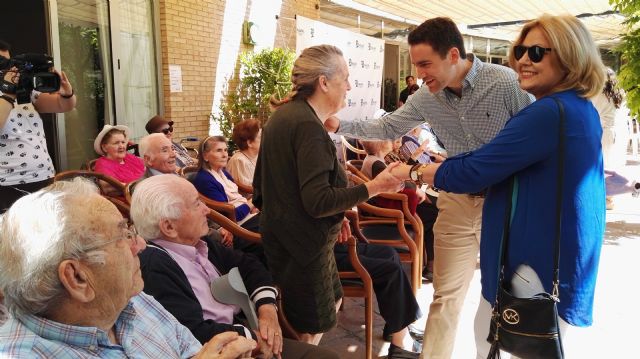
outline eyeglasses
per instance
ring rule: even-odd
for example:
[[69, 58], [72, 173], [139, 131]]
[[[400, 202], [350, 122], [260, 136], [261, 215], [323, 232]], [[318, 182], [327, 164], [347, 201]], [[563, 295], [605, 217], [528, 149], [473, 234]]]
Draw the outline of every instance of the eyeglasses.
[[104, 247], [112, 243], [122, 240], [126, 240], [128, 243], [130, 245], [137, 242], [138, 234], [136, 229], [134, 225], [130, 225], [126, 228], [123, 228], [125, 233], [123, 237], [118, 238], [107, 241], [100, 244], [88, 247], [84, 249], [85, 253]]
[[173, 132], [173, 128], [171, 125], [170, 127], [162, 129], [161, 132], [166, 135], [170, 132]]
[[515, 60], [520, 60], [526, 52], [530, 60], [534, 63], [541, 62], [546, 52], [552, 51], [552, 48], [546, 48], [536, 45], [529, 47], [521, 45], [517, 45], [513, 48]]

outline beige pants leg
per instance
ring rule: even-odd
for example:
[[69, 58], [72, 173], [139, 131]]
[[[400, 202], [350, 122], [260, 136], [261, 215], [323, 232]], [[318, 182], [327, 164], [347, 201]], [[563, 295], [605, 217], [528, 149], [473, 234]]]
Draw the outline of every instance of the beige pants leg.
[[471, 280], [476, 267], [479, 248], [481, 228], [483, 199], [463, 194], [454, 194], [441, 192], [437, 203], [439, 210], [438, 218], [434, 226], [434, 251], [435, 255], [434, 270], [434, 296], [429, 311], [424, 335], [422, 359], [450, 359], [452, 354], [460, 312]]

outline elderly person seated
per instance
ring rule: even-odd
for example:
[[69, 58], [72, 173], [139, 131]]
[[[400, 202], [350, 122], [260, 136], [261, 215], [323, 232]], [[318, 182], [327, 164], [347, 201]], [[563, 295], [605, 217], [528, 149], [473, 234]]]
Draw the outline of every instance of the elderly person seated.
[[[154, 297], [203, 343], [222, 331], [237, 331], [240, 335], [257, 338], [259, 354], [267, 358], [277, 357], [294, 358], [337, 358], [336, 354], [310, 345], [282, 338], [275, 305], [276, 292], [269, 272], [255, 257], [225, 247], [203, 237], [208, 231], [206, 214], [209, 210], [199, 199], [199, 195], [193, 185], [181, 177], [166, 175], [161, 175], [146, 179], [138, 184], [132, 198], [131, 215], [141, 235], [149, 241], [147, 249], [140, 256], [141, 269], [145, 284], [144, 291]], [[239, 310], [236, 306], [217, 302], [211, 293], [210, 284], [212, 280], [229, 272], [234, 267], [238, 267], [258, 314], [259, 330], [252, 332], [234, 319]]]
[[[170, 140], [162, 134], [155, 133], [146, 136], [141, 139], [139, 145], [139, 151], [145, 162], [146, 169], [142, 179], [148, 178], [155, 175], [166, 174], [170, 174], [177, 175], [176, 154]], [[233, 236], [229, 231], [210, 221], [210, 226], [211, 230], [207, 236], [216, 241], [219, 241], [226, 246], [233, 246]]]
[[166, 119], [160, 115], [156, 115], [149, 120], [145, 126], [146, 131], [150, 134], [159, 133], [163, 134], [166, 138], [170, 140], [173, 149], [176, 155], [176, 165], [180, 168], [197, 164], [196, 160], [190, 156], [186, 148], [178, 143], [173, 142], [173, 129], [174, 122]]
[[248, 186], [252, 186], [256, 163], [260, 147], [261, 132], [260, 123], [257, 119], [247, 119], [236, 124], [233, 129], [232, 140], [239, 148], [228, 161], [227, 169], [231, 176], [237, 181]]
[[146, 169], [142, 178], [146, 178], [160, 174], [177, 174], [177, 157], [171, 141], [167, 137], [160, 133], [156, 133], [145, 136], [140, 140], [139, 145], [140, 156], [143, 158]]
[[[199, 163], [200, 169], [192, 180], [193, 185], [202, 195], [213, 200], [232, 204], [235, 208], [235, 215], [237, 224], [250, 231], [260, 233], [259, 211], [252, 202], [241, 195], [233, 178], [225, 169], [228, 159], [228, 149], [226, 139], [222, 136], [211, 136], [200, 142]], [[263, 250], [262, 245], [236, 238], [234, 240], [234, 248], [258, 256], [265, 265], [266, 261]]]
[[[407, 181], [405, 187], [402, 191], [407, 197], [409, 206], [409, 210], [413, 213], [417, 213], [423, 224], [424, 229], [423, 238], [425, 244], [424, 248], [426, 257], [425, 265], [422, 271], [423, 277], [429, 281], [433, 281], [434, 249], [434, 236], [433, 227], [438, 215], [438, 209], [436, 205], [437, 198], [426, 193], [419, 188], [412, 181]], [[391, 140], [385, 140], [381, 141], [360, 141], [367, 153], [362, 165], [362, 172], [370, 178], [373, 179], [387, 167], [385, 159], [392, 150], [393, 144]], [[375, 201], [378, 206], [389, 208], [399, 208], [398, 201], [390, 200], [383, 198], [376, 198]]]
[[126, 126], [120, 125], [112, 126], [106, 124], [94, 140], [94, 150], [101, 156], [95, 163], [93, 170], [110, 176], [125, 184], [139, 179], [144, 174], [144, 165], [143, 160], [127, 152], [127, 146], [130, 135], [130, 129]]
[[97, 188], [87, 180], [78, 178], [72, 182], [62, 181], [20, 199], [2, 216], [0, 228], [0, 291], [4, 293], [4, 301], [11, 315], [0, 329], [0, 358], [119, 358], [126, 357], [149, 358], [234, 358], [251, 349], [256, 344], [231, 332], [202, 346], [197, 339], [152, 297], [141, 292], [144, 285], [140, 272], [138, 255], [145, 247], [145, 243], [127, 223], [113, 204], [98, 194]]

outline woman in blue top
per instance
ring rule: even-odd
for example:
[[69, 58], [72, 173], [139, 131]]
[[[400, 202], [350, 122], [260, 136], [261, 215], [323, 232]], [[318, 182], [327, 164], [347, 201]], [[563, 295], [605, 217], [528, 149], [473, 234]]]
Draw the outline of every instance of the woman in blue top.
[[[238, 187], [229, 173], [225, 169], [229, 158], [226, 138], [222, 136], [209, 136], [201, 142], [198, 156], [199, 170], [191, 181], [199, 193], [212, 200], [230, 203], [235, 207], [235, 215], [237, 224], [250, 231], [260, 233], [260, 221], [259, 210], [253, 205], [252, 201], [248, 200], [239, 193]], [[246, 253], [255, 254], [266, 266], [266, 259], [262, 245], [234, 236], [233, 247]]]
[[[596, 278], [605, 225], [605, 192], [601, 143], [602, 130], [598, 114], [589, 99], [602, 91], [604, 80], [604, 71], [598, 50], [585, 26], [576, 17], [544, 15], [524, 26], [510, 54], [510, 64], [518, 74], [521, 87], [536, 97], [536, 101], [509, 120], [502, 131], [489, 143], [475, 151], [452, 157], [440, 164], [417, 165], [409, 169], [405, 166], [401, 175], [424, 181], [444, 190], [456, 193], [473, 193], [488, 188], [483, 210], [482, 239], [480, 245], [482, 297], [475, 324], [478, 358], [486, 358], [489, 350], [487, 339], [492, 304], [496, 295], [501, 239], [511, 176], [515, 176], [518, 184], [517, 198], [509, 242], [505, 279], [514, 279], [514, 270], [524, 268], [531, 283], [540, 283], [551, 294], [556, 212], [556, 181], [558, 169], [559, 108], [554, 99], [560, 100], [565, 110], [565, 154], [561, 240], [560, 249], [560, 287], [558, 309], [565, 331], [568, 326], [589, 326], [592, 322], [592, 312]], [[565, 346], [565, 354], [570, 357], [571, 350]]]

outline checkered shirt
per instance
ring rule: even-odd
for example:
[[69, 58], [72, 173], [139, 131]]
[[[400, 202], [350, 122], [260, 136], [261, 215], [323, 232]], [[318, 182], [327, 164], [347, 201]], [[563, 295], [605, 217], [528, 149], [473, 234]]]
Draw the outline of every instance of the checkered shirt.
[[151, 296], [141, 293], [131, 299], [126, 308], [122, 311], [115, 324], [115, 333], [120, 345], [111, 343], [106, 332], [98, 328], [67, 325], [31, 315], [24, 315], [17, 318], [10, 317], [0, 329], [0, 358], [161, 358], [190, 358], [200, 350], [201, 346], [187, 328], [183, 326], [155, 300]]
[[449, 157], [476, 149], [492, 140], [510, 118], [532, 102], [535, 98], [520, 89], [516, 74], [509, 68], [498, 65], [484, 63], [477, 58], [470, 55], [473, 60], [472, 66], [463, 81], [461, 98], [447, 89], [432, 94], [425, 85], [408, 99], [404, 105], [394, 112], [376, 120], [341, 121], [338, 133], [345, 136], [359, 138], [394, 139], [401, 137], [412, 129], [426, 122], [431, 126], [437, 136], [443, 142]]

